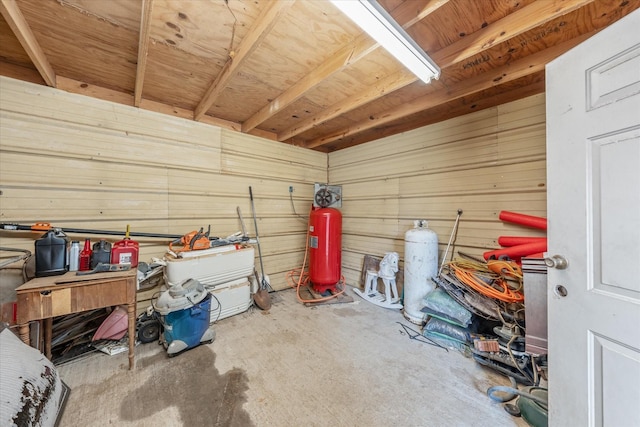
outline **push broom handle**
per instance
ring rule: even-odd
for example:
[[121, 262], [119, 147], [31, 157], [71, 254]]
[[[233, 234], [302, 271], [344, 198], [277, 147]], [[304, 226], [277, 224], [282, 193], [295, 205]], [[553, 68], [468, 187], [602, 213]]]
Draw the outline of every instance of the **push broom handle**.
[[249, 185], [250, 198], [254, 223], [256, 234], [256, 240], [258, 248], [260, 265], [261, 267], [261, 287], [266, 288], [266, 282], [265, 277], [262, 257], [258, 231], [256, 215], [255, 211], [254, 202], [252, 191], [252, 187]]

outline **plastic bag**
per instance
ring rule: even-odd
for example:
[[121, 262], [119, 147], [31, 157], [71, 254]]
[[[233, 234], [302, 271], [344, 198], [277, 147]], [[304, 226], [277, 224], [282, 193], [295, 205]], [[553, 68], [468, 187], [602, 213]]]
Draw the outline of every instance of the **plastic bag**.
[[472, 314], [465, 308], [457, 302], [442, 289], [441, 288], [437, 288], [424, 297], [423, 302], [424, 306], [421, 311], [432, 317], [438, 318], [462, 327], [468, 326], [471, 322]]
[[426, 332], [443, 336], [447, 338], [452, 339], [464, 344], [468, 344], [472, 342], [469, 331], [466, 329], [461, 327], [436, 318], [431, 318], [423, 330], [423, 333]]
[[422, 331], [422, 335], [430, 340], [431, 340], [446, 348], [457, 350], [469, 357], [471, 353], [469, 345], [470, 337], [469, 332], [465, 329], [461, 327], [436, 318], [431, 318]]

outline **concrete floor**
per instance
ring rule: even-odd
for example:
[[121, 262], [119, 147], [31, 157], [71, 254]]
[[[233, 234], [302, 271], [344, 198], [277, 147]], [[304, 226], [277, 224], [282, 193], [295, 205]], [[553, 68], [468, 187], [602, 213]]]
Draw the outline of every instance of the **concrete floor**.
[[214, 327], [217, 337], [214, 343], [198, 347], [170, 359], [156, 343], [139, 345], [136, 350], [136, 370], [127, 371], [127, 353], [111, 356], [99, 353], [59, 366], [59, 372], [71, 391], [60, 426], [375, 426], [526, 426], [525, 422], [506, 413], [500, 404], [492, 402], [486, 395], [487, 388], [494, 385], [508, 385], [508, 380], [454, 351], [448, 351], [409, 338], [397, 321], [410, 326], [399, 312], [377, 307], [354, 296], [354, 303], [307, 307], [297, 301], [293, 289], [272, 294], [274, 304], [267, 313], [256, 309], [219, 321]]

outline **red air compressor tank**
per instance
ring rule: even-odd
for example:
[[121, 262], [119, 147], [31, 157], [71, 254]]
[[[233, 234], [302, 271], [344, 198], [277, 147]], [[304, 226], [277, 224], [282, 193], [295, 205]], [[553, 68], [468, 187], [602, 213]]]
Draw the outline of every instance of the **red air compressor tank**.
[[341, 275], [341, 247], [342, 225], [342, 216], [339, 210], [332, 208], [320, 208], [312, 210], [310, 214], [309, 245], [309, 275], [314, 291], [322, 294], [327, 290], [336, 291], [336, 285], [340, 281]]

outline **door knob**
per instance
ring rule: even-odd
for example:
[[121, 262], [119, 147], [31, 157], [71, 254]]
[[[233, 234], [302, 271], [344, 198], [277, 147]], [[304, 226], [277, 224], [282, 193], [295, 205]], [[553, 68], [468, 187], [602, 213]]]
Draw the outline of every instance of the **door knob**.
[[550, 268], [555, 268], [561, 270], [566, 269], [568, 265], [568, 264], [567, 260], [563, 257], [559, 255], [553, 255], [552, 257], [546, 258], [544, 260], [546, 266]]

